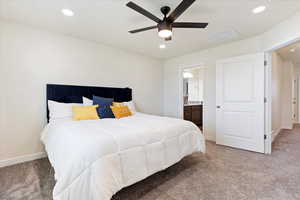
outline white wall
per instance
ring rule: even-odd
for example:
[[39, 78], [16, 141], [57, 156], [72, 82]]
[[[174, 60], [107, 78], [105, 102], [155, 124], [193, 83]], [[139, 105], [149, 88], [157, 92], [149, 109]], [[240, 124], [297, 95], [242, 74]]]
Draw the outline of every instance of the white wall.
[[294, 78], [299, 78], [300, 74], [300, 67], [297, 63], [295, 64], [294, 62]]
[[282, 128], [282, 121], [281, 117], [282, 115], [282, 111], [283, 103], [282, 105], [283, 85], [283, 80], [284, 62], [283, 60], [277, 52], [273, 52], [272, 55], [272, 86], [271, 84], [272, 90], [272, 116], [271, 114], [272, 122], [272, 138], [276, 139], [275, 138]]
[[162, 79], [162, 61], [112, 48], [107, 46], [28, 27], [4, 22], [0, 22], [0, 85], [1, 89], [0, 108], [0, 160], [8, 159], [24, 155], [32, 154], [43, 150], [40, 140], [40, 133], [46, 122], [46, 114], [45, 87], [47, 83], [103, 86], [122, 87], [131, 87], [133, 90], [133, 95], [139, 109], [143, 112], [157, 114], [162, 114], [162, 102], [163, 98]]
[[164, 68], [164, 113], [169, 116], [180, 117], [179, 106], [179, 100], [178, 98], [180, 87], [178, 74], [181, 67], [186, 66], [202, 64], [206, 66], [207, 68], [205, 87], [204, 123], [204, 132], [208, 140], [215, 140], [215, 134], [216, 126], [215, 122], [216, 118], [215, 111], [216, 102], [215, 104], [216, 93], [215, 84], [216, 80], [215, 75], [215, 61], [230, 57], [261, 52], [268, 50], [287, 41], [294, 40], [300, 37], [300, 28], [299, 24], [300, 18], [300, 12], [298, 14], [272, 28], [272, 29], [258, 36], [244, 40], [197, 52], [165, 61]]
[[[4, 134], [3, 130], [4, 126], [5, 113], [3, 111], [5, 107], [4, 102], [4, 92], [5, 84], [2, 83], [3, 76], [4, 72], [4, 67], [0, 64], [0, 137]], [[0, 63], [3, 60], [3, 54], [4, 50], [3, 47], [3, 32], [4, 30], [0, 28]], [[5, 149], [4, 145], [0, 144], [0, 152], [4, 152], [5, 150]], [[0, 142], [1, 144], [1, 140]]]

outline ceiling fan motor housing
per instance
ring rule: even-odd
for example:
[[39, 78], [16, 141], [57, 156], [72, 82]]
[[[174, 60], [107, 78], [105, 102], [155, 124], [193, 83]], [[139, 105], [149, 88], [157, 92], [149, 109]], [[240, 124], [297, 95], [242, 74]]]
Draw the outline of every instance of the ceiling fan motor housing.
[[170, 23], [165, 20], [163, 21], [162, 22], [158, 24], [158, 31], [164, 30], [168, 30], [172, 31], [172, 28], [171, 23]]

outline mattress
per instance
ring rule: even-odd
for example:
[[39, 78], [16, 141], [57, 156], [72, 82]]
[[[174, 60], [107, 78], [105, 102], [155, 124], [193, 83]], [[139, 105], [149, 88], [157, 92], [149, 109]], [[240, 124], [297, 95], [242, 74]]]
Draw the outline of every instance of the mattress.
[[52, 121], [45, 127], [41, 139], [44, 144], [49, 159], [55, 171], [55, 176], [56, 182], [53, 193], [53, 200], [110, 200], [113, 195], [123, 188], [139, 181], [180, 161], [182, 158], [195, 152], [205, 152], [205, 140], [203, 135], [197, 126], [190, 122], [179, 119], [137, 113], [133, 116], [119, 119], [106, 119], [96, 120], [74, 121], [70, 119], [63, 119]]

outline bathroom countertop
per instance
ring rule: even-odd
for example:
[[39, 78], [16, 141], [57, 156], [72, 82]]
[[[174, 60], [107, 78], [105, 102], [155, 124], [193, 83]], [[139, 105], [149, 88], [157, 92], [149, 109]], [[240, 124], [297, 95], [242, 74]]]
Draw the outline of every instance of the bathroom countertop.
[[184, 104], [184, 106], [193, 106], [204, 105], [201, 103], [187, 103], [189, 104]]

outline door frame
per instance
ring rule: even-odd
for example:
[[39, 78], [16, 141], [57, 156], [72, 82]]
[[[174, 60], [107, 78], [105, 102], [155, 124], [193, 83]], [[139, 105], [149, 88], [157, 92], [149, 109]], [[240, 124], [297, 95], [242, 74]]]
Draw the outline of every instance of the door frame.
[[272, 138], [273, 134], [272, 127], [272, 51], [267, 51], [269, 52], [265, 52], [265, 108], [264, 106], [265, 112], [265, 138], [265, 154], [271, 154], [272, 150], [272, 143], [273, 139]]
[[[179, 96], [178, 100], [179, 100], [178, 108], [179, 118], [182, 119], [184, 118], [184, 114], [183, 110], [184, 106], [183, 95], [183, 74], [184, 70], [189, 69], [199, 68], [204, 70], [204, 77], [203, 81], [204, 85], [203, 90], [203, 114], [202, 119], [204, 123], [204, 121], [205, 117], [206, 119], [204, 110], [206, 107], [206, 92], [205, 87], [207, 78], [206, 80], [207, 67], [203, 64], [205, 63], [201, 63], [199, 64], [183, 66], [180, 66], [179, 69], [179, 75], [178, 73], [179, 81]], [[202, 132], [205, 133], [204, 124], [203, 122]]]
[[298, 123], [299, 119], [298, 121], [298, 89], [299, 91], [298, 86], [298, 77], [295, 77], [294, 75], [293, 80], [293, 88], [292, 86], [293, 91], [291, 92], [293, 92], [292, 96], [293, 116], [293, 124], [294, 124]]
[[266, 137], [265, 144], [265, 154], [271, 154], [272, 152], [272, 143], [274, 138], [272, 138], [272, 52], [289, 45], [300, 41], [300, 37], [296, 37], [298, 38], [291, 39], [281, 43], [279, 43], [271, 47], [264, 50], [266, 64], [265, 67], [265, 96], [266, 100], [265, 105], [265, 133]]
[[299, 124], [300, 122], [300, 76], [298, 76], [297, 79], [298, 83], [297, 81], [297, 105], [298, 119], [297, 123]]

